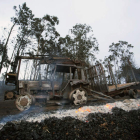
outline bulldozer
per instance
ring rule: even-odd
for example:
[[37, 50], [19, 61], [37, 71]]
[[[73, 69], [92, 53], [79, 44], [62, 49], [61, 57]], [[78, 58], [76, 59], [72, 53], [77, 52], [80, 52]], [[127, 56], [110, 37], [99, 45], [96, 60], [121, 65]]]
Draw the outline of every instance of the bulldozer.
[[[21, 111], [27, 110], [34, 104], [38, 101], [42, 101], [46, 103], [53, 100], [57, 102], [59, 101], [66, 100], [70, 102], [75, 105], [81, 105], [86, 104], [90, 97], [94, 98], [103, 99], [113, 99], [114, 96], [122, 94], [128, 94], [135, 98], [137, 97], [137, 91], [129, 88], [140, 83], [136, 81], [131, 83], [128, 83], [117, 85], [115, 81], [111, 67], [109, 67], [110, 71], [110, 76], [111, 74], [113, 85], [108, 87], [103, 67], [100, 63], [91, 67], [87, 66], [80, 61], [76, 60], [72, 60], [66, 57], [49, 56], [41, 55], [37, 55], [35, 56], [19, 56], [15, 59], [18, 60], [17, 70], [16, 73], [10, 72], [6, 74], [5, 84], [7, 85], [12, 84], [16, 85], [14, 90], [6, 91], [4, 96], [4, 100], [15, 100], [15, 104], [17, 108]], [[27, 79], [19, 79], [19, 74], [22, 69], [20, 69], [21, 64], [24, 59], [28, 60], [32, 60], [35, 62], [35, 66], [33, 67], [34, 71], [30, 73], [33, 78]], [[45, 66], [45, 70], [44, 67], [42, 67]]]

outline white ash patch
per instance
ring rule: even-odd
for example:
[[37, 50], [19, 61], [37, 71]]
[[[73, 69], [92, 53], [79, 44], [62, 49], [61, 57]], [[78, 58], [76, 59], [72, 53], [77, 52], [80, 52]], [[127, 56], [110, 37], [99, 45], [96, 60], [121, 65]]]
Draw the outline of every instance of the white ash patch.
[[125, 99], [127, 100], [122, 101], [124, 102], [120, 101], [112, 103], [107, 103], [106, 105], [90, 106], [86, 106], [82, 107], [82, 110], [86, 110], [89, 109], [90, 111], [91, 112], [87, 111], [81, 112], [76, 109], [56, 111], [52, 114], [46, 113], [40, 113], [33, 116], [29, 116], [24, 120], [31, 122], [31, 121], [35, 122], [36, 121], [40, 122], [46, 118], [55, 117], [62, 119], [63, 117], [67, 117], [70, 116], [75, 118], [78, 119], [85, 121], [87, 116], [89, 115], [87, 114], [94, 113], [100, 113], [98, 112], [103, 113], [112, 113], [112, 109], [113, 107], [117, 107], [122, 109], [126, 111], [134, 110], [138, 110], [136, 109], [140, 108], [140, 99]]

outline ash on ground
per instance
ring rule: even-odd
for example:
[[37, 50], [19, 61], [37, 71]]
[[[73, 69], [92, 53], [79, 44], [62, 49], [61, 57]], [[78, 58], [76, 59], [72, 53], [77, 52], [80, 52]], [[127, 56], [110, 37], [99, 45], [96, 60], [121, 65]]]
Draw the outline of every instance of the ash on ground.
[[69, 110], [59, 110], [52, 113], [48, 112], [48, 113], [31, 114], [23, 116], [15, 122], [7, 122], [0, 131], [0, 138], [5, 140], [6, 139], [12, 140], [29, 139], [27, 140], [36, 139], [48, 139], [52, 140], [69, 139], [77, 139], [75, 140], [81, 139], [85, 140], [86, 139], [90, 140], [91, 139], [118, 139], [118, 140], [125, 139], [140, 139], [140, 132], [139, 134], [140, 128], [140, 99], [127, 99], [122, 102], [121, 101], [97, 106], [84, 106], [79, 110], [75, 109]]
[[[47, 118], [55, 117], [60, 118], [60, 119], [64, 117], [68, 117], [70, 116], [77, 119], [84, 121], [87, 119], [88, 114], [93, 113], [112, 113], [112, 108], [117, 107], [122, 109], [126, 111], [135, 110], [139, 109], [140, 107], [140, 99], [126, 99], [123, 101], [119, 101], [111, 103], [104, 104], [100, 105], [96, 105], [96, 104], [93, 106], [85, 106], [81, 107], [82, 111], [80, 111], [77, 109], [70, 109], [64, 110], [66, 109], [60, 110], [59, 110], [51, 112], [34, 113], [28, 114], [30, 115], [25, 115], [23, 114], [18, 121], [24, 120], [30, 122], [36, 122], [36, 121], [40, 122]], [[88, 109], [90, 111], [85, 111]]]

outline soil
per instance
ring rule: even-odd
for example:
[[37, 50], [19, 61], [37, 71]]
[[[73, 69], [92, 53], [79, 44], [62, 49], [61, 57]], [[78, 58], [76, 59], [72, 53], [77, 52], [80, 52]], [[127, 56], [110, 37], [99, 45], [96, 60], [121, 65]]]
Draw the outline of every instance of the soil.
[[[63, 118], [62, 120], [57, 118], [53, 118], [47, 119], [43, 122], [40, 123], [36, 122], [21, 122], [17, 124], [16, 123], [8, 122], [7, 123], [0, 131], [0, 139], [16, 140], [27, 139], [56, 139], [54, 140], [61, 139], [78, 139], [83, 140], [81, 139], [86, 139], [90, 140], [91, 139], [95, 140], [102, 139], [112, 139], [116, 140], [127, 139], [133, 139], [138, 140], [140, 136], [139, 134], [140, 128], [139, 121], [140, 123], [140, 110], [134, 111], [130, 111], [130, 113], [126, 112], [123, 110], [116, 108], [116, 111], [114, 108], [114, 113], [112, 114], [104, 114], [104, 115], [100, 113], [90, 114], [86, 123], [79, 120], [69, 117]], [[23, 115], [31, 113], [37, 113], [56, 110], [70, 109], [77, 108], [77, 109], [81, 106], [74, 106], [70, 104], [68, 104], [61, 106], [56, 105], [52, 104], [48, 104], [47, 107], [44, 103], [41, 108], [40, 104], [36, 104], [36, 106], [33, 106], [28, 112], [24, 112], [23, 114], [16, 108], [14, 100], [9, 100], [3, 101], [2, 96], [0, 98], [0, 120], [1, 120], [7, 116], [12, 115], [18, 114]], [[105, 104], [108, 102], [114, 102], [112, 101], [95, 100], [93, 101], [89, 101], [86, 105]], [[129, 97], [124, 97], [122, 98], [118, 98], [113, 101], [123, 100], [127, 98], [129, 99]], [[30, 126], [28, 130], [26, 132], [26, 127], [27, 129], [29, 125]]]

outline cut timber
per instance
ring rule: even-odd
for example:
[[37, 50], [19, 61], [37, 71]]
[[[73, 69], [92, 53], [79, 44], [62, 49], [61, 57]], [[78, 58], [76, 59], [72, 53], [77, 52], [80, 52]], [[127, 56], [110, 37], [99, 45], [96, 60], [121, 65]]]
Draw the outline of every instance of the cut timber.
[[133, 82], [131, 83], [119, 84], [118, 83], [117, 88], [116, 90], [116, 86], [115, 85], [111, 86], [108, 86], [109, 90], [109, 92], [117, 90], [125, 88], [129, 87], [133, 85], [139, 84], [139, 82]]

